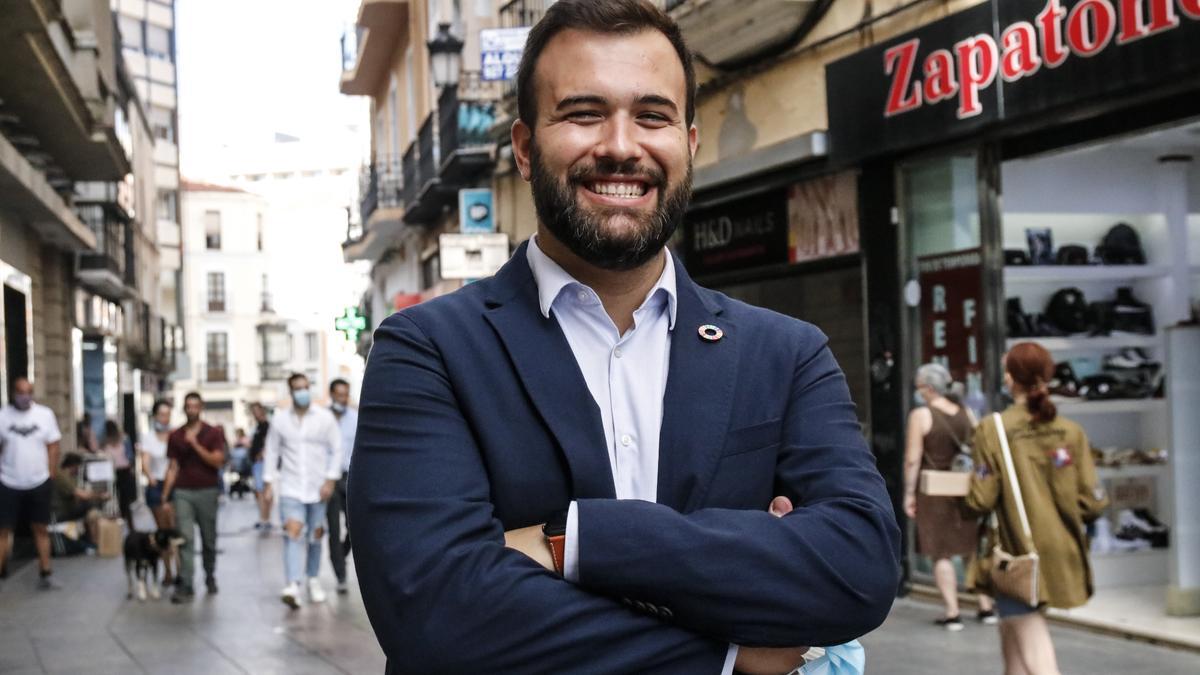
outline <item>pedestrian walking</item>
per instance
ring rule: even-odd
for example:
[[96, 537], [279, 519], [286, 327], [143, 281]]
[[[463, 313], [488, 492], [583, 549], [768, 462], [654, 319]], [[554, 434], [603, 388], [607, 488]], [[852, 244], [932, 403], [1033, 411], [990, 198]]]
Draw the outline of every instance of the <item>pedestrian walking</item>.
[[206, 589], [210, 595], [218, 592], [215, 576], [218, 499], [220, 495], [219, 476], [226, 454], [225, 437], [221, 429], [207, 424], [201, 418], [205, 405], [199, 393], [191, 392], [184, 397], [185, 425], [171, 433], [168, 439], [168, 455], [170, 462], [163, 488], [163, 507], [172, 514], [184, 540], [180, 550], [179, 577], [171, 602], [178, 604], [191, 601], [194, 597], [193, 582], [197, 527], [200, 532]]
[[1080, 425], [1059, 415], [1049, 396], [1048, 384], [1056, 367], [1050, 353], [1036, 343], [1025, 342], [1014, 345], [1004, 358], [1004, 380], [1015, 402], [1001, 414], [984, 419], [976, 431], [974, 443], [975, 472], [965, 504], [981, 516], [996, 511], [1000, 549], [1013, 556], [1037, 553], [1037, 596], [1034, 603], [997, 593], [995, 597], [1006, 673], [1058, 674], [1057, 660], [1043, 611], [1046, 607], [1071, 608], [1084, 604], [1092, 594], [1093, 586], [1085, 524], [1098, 518], [1109, 501], [1098, 480], [1088, 440]]
[[33, 384], [27, 377], [19, 376], [13, 380], [10, 390], [10, 404], [0, 409], [0, 570], [5, 569], [14, 530], [23, 519], [28, 522], [33, 535], [39, 566], [39, 589], [52, 590], [60, 587], [51, 579], [50, 540], [48, 526], [51, 520], [52, 480], [58, 473], [61, 434], [56, 417], [51, 409], [35, 402], [33, 396]]
[[[915, 379], [915, 406], [909, 415], [906, 434], [905, 493], [904, 508], [908, 517], [916, 521], [916, 551], [932, 560], [935, 583], [943, 599], [944, 615], [936, 623], [947, 630], [960, 631], [964, 627], [959, 613], [957, 575], [952, 559], [957, 556], [968, 567], [977, 550], [979, 518], [964, 510], [961, 497], [931, 496], [917, 492], [921, 470], [951, 471], [953, 463], [970, 457], [969, 440], [976, 424], [974, 416], [951, 392], [953, 381], [950, 373], [942, 364], [930, 363], [917, 368]], [[989, 624], [997, 623], [990, 597], [980, 595], [977, 621]]]
[[[146, 505], [152, 512], [157, 529], [170, 529], [175, 527], [173, 510], [164, 508], [163, 489], [170, 462], [167, 451], [170, 428], [171, 403], [160, 399], [155, 401], [152, 408], [150, 429], [140, 435], [138, 443], [142, 469], [147, 481], [143, 495]], [[166, 579], [173, 579], [177, 575], [178, 569], [170, 548], [162, 554]], [[173, 568], [177, 574], [172, 574]]]
[[302, 582], [307, 576], [306, 587], [310, 603], [322, 603], [326, 597], [318, 579], [321, 555], [321, 542], [326, 525], [326, 505], [342, 472], [340, 431], [336, 420], [329, 410], [313, 405], [307, 377], [296, 372], [287, 379], [293, 406], [289, 409], [277, 413], [267, 436], [264, 455], [264, 483], [268, 497], [278, 490], [280, 515], [284, 531], [284, 563], [286, 584], [281, 594], [282, 601], [294, 609], [299, 608]]
[[342, 595], [348, 592], [346, 565], [346, 558], [350, 552], [351, 545], [348, 526], [345, 530], [345, 540], [342, 539], [342, 517], [346, 510], [347, 479], [354, 445], [358, 419], [358, 410], [350, 405], [350, 387], [348, 382], [340, 378], [332, 381], [329, 388], [331, 399], [330, 409], [337, 420], [341, 440], [342, 458], [341, 467], [342, 471], [328, 502], [327, 515], [329, 531], [329, 549], [331, 562], [337, 579], [337, 592]]
[[126, 450], [125, 435], [115, 420], [106, 420], [101, 448], [101, 454], [112, 462], [115, 473], [114, 484], [120, 515], [126, 524], [128, 533], [134, 531], [131, 505], [136, 499], [137, 487], [132, 464]]
[[252, 474], [256, 499], [259, 511], [259, 519], [254, 528], [266, 533], [272, 529], [270, 518], [272, 506], [272, 498], [267, 492], [263, 481], [264, 469], [263, 457], [267, 435], [270, 427], [270, 422], [266, 409], [261, 403], [255, 402], [249, 407], [256, 423], [251, 440], [249, 456], [252, 466]]

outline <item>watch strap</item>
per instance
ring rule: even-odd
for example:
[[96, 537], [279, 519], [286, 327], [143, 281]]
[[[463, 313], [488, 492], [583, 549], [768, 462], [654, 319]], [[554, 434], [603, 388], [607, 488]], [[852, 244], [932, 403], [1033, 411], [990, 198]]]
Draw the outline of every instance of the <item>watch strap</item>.
[[564, 575], [565, 557], [565, 545], [566, 535], [546, 536], [546, 542], [550, 550], [555, 570], [560, 575]]

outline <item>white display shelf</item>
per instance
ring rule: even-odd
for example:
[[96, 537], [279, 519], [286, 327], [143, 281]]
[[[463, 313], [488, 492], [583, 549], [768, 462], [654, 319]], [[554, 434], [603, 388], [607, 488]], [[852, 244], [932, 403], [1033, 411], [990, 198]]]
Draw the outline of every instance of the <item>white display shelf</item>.
[[1167, 276], [1170, 272], [1170, 268], [1165, 266], [1143, 265], [1100, 265], [1078, 266], [1048, 266], [1010, 266], [1004, 268], [1005, 283], [1024, 282], [1044, 283], [1063, 282], [1118, 281], [1159, 278]]
[[1097, 475], [1102, 479], [1114, 479], [1144, 477], [1158, 477], [1164, 474], [1168, 471], [1169, 465], [1165, 464], [1141, 465], [1127, 465], [1119, 467], [1097, 467]]
[[1165, 558], [1170, 548], [1150, 548], [1141, 550], [1112, 551], [1105, 553], [1090, 553], [1091, 559], [1121, 560], [1153, 558]]
[[1051, 352], [1076, 351], [1113, 351], [1128, 347], [1143, 347], [1154, 348], [1163, 346], [1163, 336], [1160, 334], [1148, 336], [1132, 335], [1128, 336], [1072, 337], [1038, 337], [1008, 338], [1007, 343], [1008, 349], [1020, 342], [1035, 342]]
[[1166, 404], [1164, 399], [1120, 399], [1093, 401], [1056, 397], [1051, 397], [1061, 414], [1069, 415], [1132, 413], [1141, 413], [1165, 410]]

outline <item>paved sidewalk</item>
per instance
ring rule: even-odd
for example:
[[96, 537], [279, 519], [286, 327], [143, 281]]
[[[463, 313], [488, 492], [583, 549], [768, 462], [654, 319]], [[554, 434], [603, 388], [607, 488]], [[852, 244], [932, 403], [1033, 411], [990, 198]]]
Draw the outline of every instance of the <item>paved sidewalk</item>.
[[36, 592], [36, 564], [27, 564], [0, 585], [0, 673], [120, 674], [143, 673], [222, 675], [228, 673], [270, 674], [383, 673], [385, 660], [371, 629], [353, 578], [350, 595], [338, 596], [327, 558], [322, 560], [328, 603], [290, 611], [277, 596], [283, 585], [282, 540], [277, 527], [269, 537], [262, 537], [252, 528], [256, 510], [251, 500], [229, 501], [220, 510], [217, 573], [220, 592], [214, 598], [204, 594], [201, 566], [197, 559], [197, 598], [191, 605], [175, 606], [164, 599], [142, 603], [127, 600], [122, 558], [75, 557], [55, 560], [55, 579], [65, 587], [61, 591]]
[[[867, 653], [867, 673], [893, 675], [926, 675], [930, 673], [1002, 673], [998, 628], [973, 621], [974, 613], [964, 614], [966, 626], [962, 632], [951, 633], [931, 623], [941, 616], [941, 606], [910, 599], [899, 599], [882, 628], [861, 639]], [[1200, 672], [1200, 654], [1111, 637], [1073, 628], [1052, 626], [1051, 630], [1061, 672], [1065, 675], [1085, 675], [1116, 673], [1152, 673], [1156, 675], [1194, 675]]]

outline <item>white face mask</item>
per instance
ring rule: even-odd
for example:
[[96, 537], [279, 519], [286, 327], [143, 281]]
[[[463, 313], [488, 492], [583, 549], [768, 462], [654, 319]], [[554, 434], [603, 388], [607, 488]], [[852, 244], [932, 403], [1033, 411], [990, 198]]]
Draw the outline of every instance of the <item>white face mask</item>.
[[924, 397], [919, 390], [914, 390], [913, 395], [913, 403], [918, 407], [926, 406], [926, 402]]

